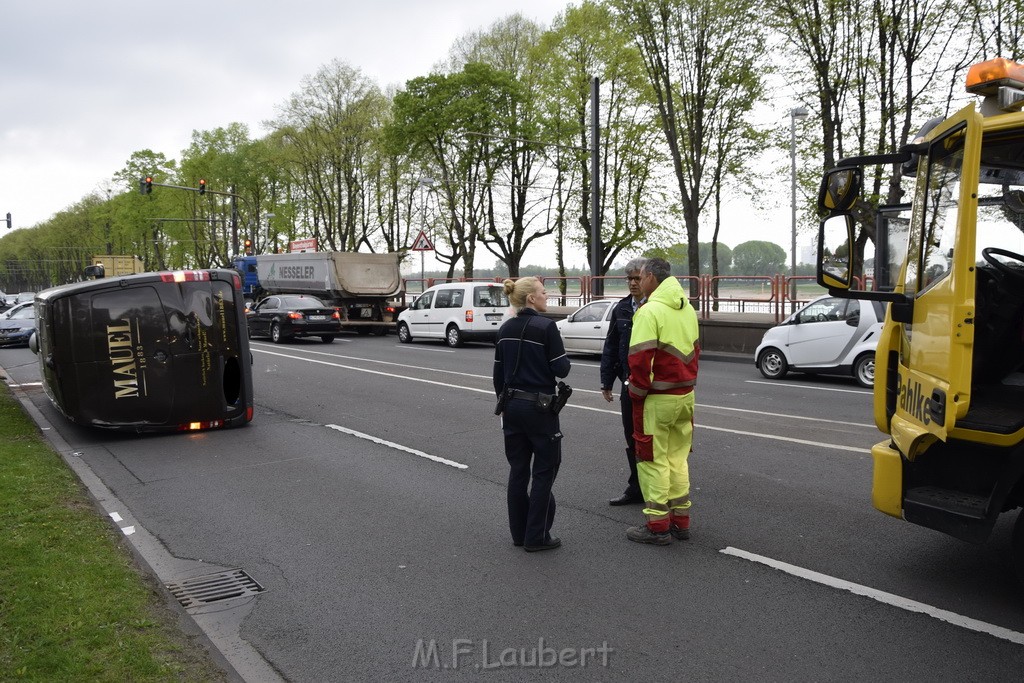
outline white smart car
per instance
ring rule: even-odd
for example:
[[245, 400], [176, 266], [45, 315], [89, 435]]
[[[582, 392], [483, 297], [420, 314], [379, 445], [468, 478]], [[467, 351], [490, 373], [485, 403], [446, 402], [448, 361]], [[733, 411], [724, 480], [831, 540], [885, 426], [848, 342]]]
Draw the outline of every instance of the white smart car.
[[780, 379], [790, 371], [795, 372], [851, 376], [863, 387], [873, 387], [874, 380], [875, 352], [885, 315], [885, 303], [824, 296], [810, 302], [778, 325], [767, 330], [754, 355], [756, 366], [765, 378]]

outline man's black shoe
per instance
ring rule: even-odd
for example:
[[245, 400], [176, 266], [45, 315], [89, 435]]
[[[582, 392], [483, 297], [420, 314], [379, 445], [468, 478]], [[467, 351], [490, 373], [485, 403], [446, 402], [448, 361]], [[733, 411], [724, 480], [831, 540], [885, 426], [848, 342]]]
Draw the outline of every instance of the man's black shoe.
[[608, 505], [615, 506], [619, 506], [642, 503], [644, 502], [642, 496], [626, 492], [617, 498], [610, 500]]
[[550, 537], [548, 541], [541, 545], [525, 545], [523, 549], [527, 552], [535, 552], [553, 549], [560, 547], [561, 543], [560, 539], [556, 537]]

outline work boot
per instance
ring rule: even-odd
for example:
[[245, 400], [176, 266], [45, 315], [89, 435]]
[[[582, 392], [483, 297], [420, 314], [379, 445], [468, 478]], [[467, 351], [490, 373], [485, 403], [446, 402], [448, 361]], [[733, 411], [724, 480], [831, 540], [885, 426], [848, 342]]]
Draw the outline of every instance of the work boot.
[[690, 519], [689, 515], [681, 516], [672, 515], [671, 522], [670, 532], [673, 537], [678, 540], [689, 540], [690, 536]]
[[646, 525], [627, 528], [626, 534], [628, 539], [635, 542], [658, 545], [669, 545], [672, 541], [672, 537], [668, 531], [658, 532], [654, 532]]

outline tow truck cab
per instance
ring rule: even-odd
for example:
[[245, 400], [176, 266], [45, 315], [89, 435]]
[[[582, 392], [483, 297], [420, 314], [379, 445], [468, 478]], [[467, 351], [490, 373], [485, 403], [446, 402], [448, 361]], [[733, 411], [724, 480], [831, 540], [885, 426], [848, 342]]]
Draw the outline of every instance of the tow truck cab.
[[37, 337], [30, 345], [38, 354], [44, 389], [54, 406], [72, 422], [89, 426], [129, 431], [180, 431], [246, 425], [253, 417], [251, 363], [239, 274], [229, 269], [151, 273], [83, 282], [48, 289], [36, 295]]
[[[826, 215], [819, 232], [818, 281], [834, 295], [887, 301], [889, 308], [876, 353], [874, 405], [875, 424], [890, 438], [873, 446], [873, 504], [884, 513], [976, 543], [986, 541], [999, 515], [1024, 505], [1024, 168], [1024, 67], [1002, 59], [975, 65], [968, 71], [967, 90], [983, 97], [980, 109], [971, 104], [943, 121], [929, 122], [919, 139], [892, 155], [845, 159], [825, 173], [819, 195], [819, 209]], [[878, 209], [873, 290], [857, 289], [852, 267], [855, 222], [853, 214], [860, 195], [864, 167], [898, 163], [914, 181], [911, 204]], [[1019, 576], [1024, 577], [1024, 515], [1018, 515], [1012, 549]]]

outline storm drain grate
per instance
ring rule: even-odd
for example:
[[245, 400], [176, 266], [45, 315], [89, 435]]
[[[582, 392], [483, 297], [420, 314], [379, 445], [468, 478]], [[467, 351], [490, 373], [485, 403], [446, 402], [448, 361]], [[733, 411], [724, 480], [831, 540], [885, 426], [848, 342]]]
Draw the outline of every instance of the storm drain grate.
[[195, 577], [179, 582], [165, 584], [181, 605], [187, 608], [253, 595], [266, 590], [242, 569], [231, 569]]

